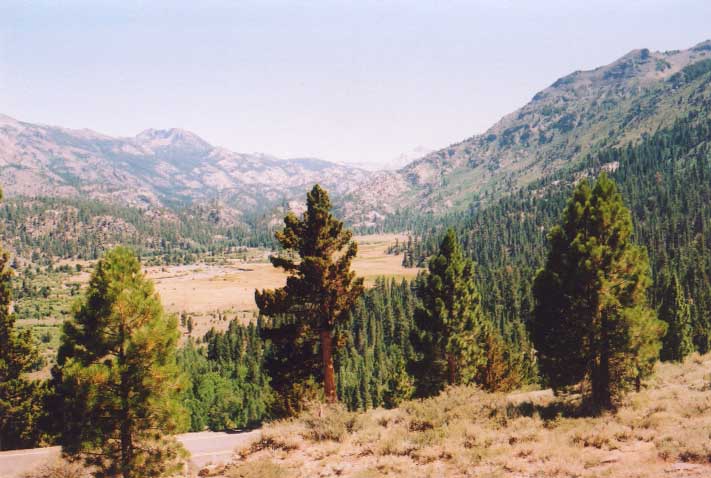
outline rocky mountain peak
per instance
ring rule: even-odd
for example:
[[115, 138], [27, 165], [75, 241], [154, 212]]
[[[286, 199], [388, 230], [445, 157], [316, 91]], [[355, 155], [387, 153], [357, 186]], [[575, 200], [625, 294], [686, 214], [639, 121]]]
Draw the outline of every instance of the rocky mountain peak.
[[153, 128], [142, 131], [135, 137], [135, 141], [138, 145], [146, 147], [150, 149], [175, 148], [208, 151], [214, 147], [199, 136], [189, 131], [180, 128], [160, 129], [151, 129]]

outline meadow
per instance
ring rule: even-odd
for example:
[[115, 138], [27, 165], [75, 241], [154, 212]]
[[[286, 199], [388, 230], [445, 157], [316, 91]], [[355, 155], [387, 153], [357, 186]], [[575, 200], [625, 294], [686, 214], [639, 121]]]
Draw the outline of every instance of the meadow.
[[[144, 269], [148, 277], [153, 280], [166, 311], [192, 318], [193, 325], [192, 336], [199, 337], [212, 328], [224, 330], [231, 319], [237, 318], [246, 322], [256, 317], [257, 309], [254, 299], [254, 289], [275, 288], [285, 285], [286, 274], [274, 268], [268, 260], [271, 250], [244, 247], [240, 253], [222, 257], [201, 257], [196, 263], [187, 265], [147, 266]], [[14, 306], [21, 311], [18, 326], [31, 328], [42, 346], [45, 363], [43, 370], [37, 377], [46, 376], [58, 348], [61, 323], [70, 316], [72, 303], [88, 283], [93, 262], [63, 260], [48, 270], [36, 268], [28, 282], [33, 292], [17, 300]], [[403, 234], [381, 234], [355, 237], [360, 250], [353, 264], [353, 269], [359, 277], [364, 277], [366, 286], [372, 286], [376, 278], [381, 276], [413, 279], [420, 269], [402, 267], [402, 254], [388, 254], [388, 248], [397, 242], [407, 240]], [[182, 329], [185, 336], [189, 333], [183, 323]], [[25, 277], [17, 277], [19, 284]]]

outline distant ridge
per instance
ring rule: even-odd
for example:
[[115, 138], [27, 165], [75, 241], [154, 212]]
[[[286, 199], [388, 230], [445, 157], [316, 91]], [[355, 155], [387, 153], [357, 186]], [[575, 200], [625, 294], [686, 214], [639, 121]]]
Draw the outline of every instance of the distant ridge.
[[312, 158], [280, 159], [269, 155], [237, 153], [210, 144], [192, 132], [181, 129], [148, 129], [133, 137], [112, 137], [86, 129], [77, 130], [22, 122], [0, 114], [0, 182], [8, 195], [78, 197], [87, 197], [144, 207], [165, 207], [178, 202], [197, 202], [219, 197], [242, 213], [263, 210], [302, 195], [313, 183], [318, 182], [337, 194], [345, 192], [368, 177], [369, 173], [363, 170]]
[[[408, 209], [438, 213], [464, 209], [475, 203], [505, 194], [574, 163], [599, 148], [633, 141], [645, 133], [671, 123], [695, 107], [689, 95], [710, 97], [709, 72], [711, 68], [711, 40], [706, 40], [686, 50], [659, 52], [642, 49], [633, 50], [610, 64], [587, 71], [576, 71], [553, 82], [551, 86], [536, 94], [528, 104], [501, 119], [485, 132], [433, 152], [394, 172], [381, 172], [373, 176], [346, 201], [347, 215], [352, 218], [384, 216], [398, 209]], [[693, 69], [695, 76], [692, 81], [682, 72]]]

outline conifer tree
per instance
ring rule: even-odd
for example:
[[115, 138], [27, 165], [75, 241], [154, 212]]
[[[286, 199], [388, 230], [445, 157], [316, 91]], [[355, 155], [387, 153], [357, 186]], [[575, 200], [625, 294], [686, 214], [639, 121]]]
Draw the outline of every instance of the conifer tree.
[[694, 350], [692, 339], [691, 311], [690, 306], [676, 274], [674, 274], [667, 281], [659, 310], [659, 318], [667, 324], [667, 332], [664, 338], [660, 356], [663, 361], [682, 361], [684, 357]]
[[12, 270], [9, 266], [9, 255], [0, 249], [0, 450], [31, 447], [37, 444], [39, 432], [37, 423], [42, 414], [38, 384], [23, 378], [23, 374], [29, 371], [38, 358], [38, 352], [29, 330], [19, 331], [15, 328], [15, 316], [10, 310], [12, 288], [11, 284]]
[[177, 399], [185, 384], [176, 364], [176, 347], [179, 336], [176, 317], [165, 313], [151, 281], [146, 279], [134, 254], [126, 248], [118, 247], [106, 253], [96, 266], [84, 297], [76, 305], [73, 319], [66, 321], [55, 375], [63, 419], [60, 441], [65, 455], [81, 458], [95, 469], [95, 476], [132, 478], [170, 476], [180, 469], [186, 452], [170, 434], [187, 429], [187, 414]]
[[532, 326], [534, 343], [538, 351], [541, 368], [554, 390], [589, 378], [591, 386], [589, 397], [596, 408], [611, 408], [616, 397], [631, 383], [639, 380], [649, 373], [658, 355], [660, 340], [665, 328], [646, 303], [646, 290], [651, 282], [646, 251], [632, 243], [632, 219], [614, 182], [602, 173], [592, 189], [587, 181], [582, 181], [576, 188], [563, 213], [562, 224], [553, 228], [550, 234], [551, 247], [544, 269], [538, 273], [534, 285], [536, 304]]
[[329, 195], [318, 184], [307, 195], [307, 208], [301, 219], [291, 212], [284, 218], [285, 228], [276, 233], [276, 238], [284, 250], [284, 255], [269, 257], [273, 265], [284, 270], [289, 276], [285, 287], [273, 290], [255, 291], [255, 298], [261, 313], [271, 317], [282, 314], [294, 315], [296, 323], [291, 326], [308, 335], [318, 334], [322, 360], [324, 391], [326, 400], [334, 403], [337, 399], [335, 376], [333, 361], [333, 332], [337, 323], [347, 316], [348, 311], [363, 291], [363, 279], [355, 279], [355, 273], [350, 270], [351, 263], [357, 252], [357, 245], [352, 239], [352, 233], [344, 228], [343, 223], [332, 216]]
[[454, 230], [449, 229], [441, 243], [438, 254], [430, 259], [427, 274], [420, 278], [418, 292], [422, 302], [415, 312], [416, 329], [413, 333], [413, 344], [419, 356], [413, 366], [418, 383], [418, 394], [423, 396], [439, 392], [446, 383], [451, 385], [469, 381], [474, 378], [486, 360], [481, 341], [484, 322], [480, 296], [474, 278], [474, 263], [464, 256]]

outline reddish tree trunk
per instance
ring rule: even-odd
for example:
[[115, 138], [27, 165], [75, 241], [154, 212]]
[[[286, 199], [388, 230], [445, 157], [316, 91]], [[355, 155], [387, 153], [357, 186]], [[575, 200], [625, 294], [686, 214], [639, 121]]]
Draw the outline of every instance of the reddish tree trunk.
[[332, 339], [332, 334], [330, 330], [322, 330], [320, 333], [324, 380], [324, 389], [326, 401], [329, 403], [335, 403], [337, 399], [335, 384], [335, 376], [332, 353], [333, 348]]
[[456, 362], [455, 357], [451, 354], [447, 354], [448, 372], [449, 376], [448, 378], [450, 386], [456, 384]]

